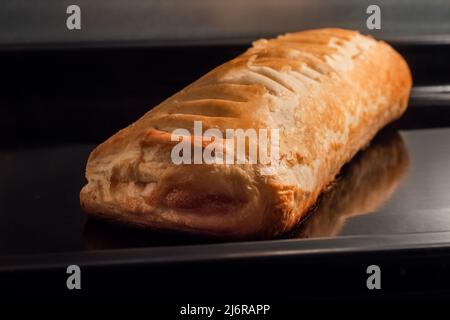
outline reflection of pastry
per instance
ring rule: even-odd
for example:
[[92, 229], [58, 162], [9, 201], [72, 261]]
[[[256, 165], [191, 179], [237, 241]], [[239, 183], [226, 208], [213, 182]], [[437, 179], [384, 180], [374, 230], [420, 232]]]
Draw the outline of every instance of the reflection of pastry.
[[[353, 31], [337, 29], [321, 29], [285, 35], [271, 40], [258, 40], [247, 52], [214, 70], [162, 103], [133, 124], [119, 132], [95, 149], [89, 159], [86, 172], [88, 183], [81, 192], [81, 205], [88, 213], [117, 222], [143, 228], [173, 230], [224, 238], [266, 238], [280, 234], [292, 228], [316, 201], [319, 194], [333, 179], [343, 165], [353, 157], [360, 148], [367, 144], [379, 129], [402, 114], [406, 107], [411, 85], [410, 71], [404, 60], [389, 46]], [[193, 134], [194, 121], [202, 121], [203, 131], [214, 128], [222, 134], [228, 129], [279, 129], [280, 162], [271, 162], [275, 166], [274, 175], [261, 175], [270, 164], [231, 164], [174, 164], [171, 155], [175, 143], [171, 139], [172, 130], [185, 129], [185, 137]], [[205, 148], [210, 143], [204, 139], [198, 146]], [[202, 138], [185, 139], [192, 151], [191, 142]], [[225, 154], [232, 154], [233, 150], [225, 144]]]
[[357, 215], [363, 215], [374, 211], [389, 198], [398, 185], [409, 164], [409, 156], [401, 136], [397, 133], [383, 133], [383, 135], [376, 137], [369, 147], [356, 156], [351, 162], [344, 167], [338, 178], [320, 198], [316, 208], [311, 214], [291, 236], [304, 238], [315, 237], [324, 237], [336, 235], [342, 227], [347, 218]]

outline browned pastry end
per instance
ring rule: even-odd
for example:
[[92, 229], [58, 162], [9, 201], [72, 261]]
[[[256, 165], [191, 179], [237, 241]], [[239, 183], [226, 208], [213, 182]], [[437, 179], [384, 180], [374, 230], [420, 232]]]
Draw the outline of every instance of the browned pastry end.
[[[149, 229], [172, 230], [214, 237], [233, 239], [273, 237], [291, 229], [316, 201], [321, 191], [332, 182], [342, 166], [370, 141], [379, 129], [400, 116], [406, 108], [412, 82], [410, 70], [401, 56], [385, 43], [349, 30], [335, 29], [320, 29], [283, 35], [271, 40], [258, 40], [245, 53], [215, 69], [163, 102], [130, 126], [120, 131], [95, 149], [88, 160], [86, 175], [88, 182], [81, 192], [81, 206], [90, 214], [128, 225]], [[215, 127], [223, 132], [227, 129], [280, 129], [280, 157], [275, 175], [262, 175], [261, 170], [266, 164], [173, 164], [170, 156], [174, 143], [170, 138], [171, 131], [183, 127], [192, 133], [195, 120], [202, 121], [204, 131]]]

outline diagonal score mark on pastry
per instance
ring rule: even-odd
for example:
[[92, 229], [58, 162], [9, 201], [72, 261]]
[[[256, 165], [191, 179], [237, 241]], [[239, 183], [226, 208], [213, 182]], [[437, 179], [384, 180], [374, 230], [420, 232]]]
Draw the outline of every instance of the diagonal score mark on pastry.
[[[81, 191], [81, 206], [90, 214], [116, 222], [149, 229], [172, 230], [228, 239], [269, 238], [290, 230], [316, 201], [321, 191], [333, 181], [340, 168], [371, 140], [378, 130], [401, 115], [406, 107], [412, 83], [410, 70], [401, 56], [385, 43], [349, 30], [335, 29], [320, 29], [288, 34], [269, 40], [258, 40], [245, 53], [215, 69], [163, 102], [130, 126], [120, 131], [95, 149], [88, 160], [86, 175], [88, 183]], [[192, 134], [195, 120], [202, 121], [203, 129], [216, 128], [224, 133], [226, 129], [280, 129], [280, 159], [276, 175], [262, 177], [260, 170], [263, 164], [215, 165], [208, 164], [176, 165], [172, 163], [170, 156], [174, 142], [169, 139], [172, 131], [179, 128], [188, 129]]]

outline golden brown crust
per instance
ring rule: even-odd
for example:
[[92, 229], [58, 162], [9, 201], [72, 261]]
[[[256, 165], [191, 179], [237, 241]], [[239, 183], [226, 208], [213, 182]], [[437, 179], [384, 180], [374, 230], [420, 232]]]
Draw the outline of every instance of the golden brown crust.
[[[144, 228], [182, 231], [226, 238], [265, 238], [274, 236], [291, 229], [315, 202], [319, 194], [333, 179], [343, 165], [387, 123], [399, 117], [405, 110], [412, 82], [408, 65], [389, 45], [361, 35], [357, 32], [339, 29], [321, 29], [289, 34], [270, 40], [259, 40], [242, 55], [220, 66], [165, 101], [128, 127], [120, 131], [94, 150], [89, 159], [86, 172], [88, 183], [81, 192], [81, 205], [89, 213]], [[202, 120], [204, 130], [211, 128], [225, 129], [280, 128], [280, 163], [276, 176], [261, 176], [259, 169], [264, 165], [210, 165], [206, 164], [176, 165], [171, 162], [170, 153], [174, 143], [168, 139], [169, 133], [178, 128], [186, 128], [192, 133], [194, 120]]]

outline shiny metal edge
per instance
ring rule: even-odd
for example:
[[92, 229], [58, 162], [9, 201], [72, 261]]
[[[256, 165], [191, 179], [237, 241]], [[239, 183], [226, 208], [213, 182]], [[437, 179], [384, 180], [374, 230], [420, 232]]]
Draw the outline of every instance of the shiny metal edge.
[[69, 264], [76, 264], [84, 266], [104, 266], [171, 263], [196, 262], [208, 262], [241, 259], [250, 259], [301, 256], [314, 256], [321, 255], [382, 252], [406, 250], [435, 249], [450, 249], [450, 232], [442, 232], [368, 236], [345, 236], [337, 238], [303, 239], [297, 239], [211, 244], [183, 246], [127, 249], [122, 249], [82, 252], [72, 252], [52, 254], [28, 255], [20, 255], [0, 257], [0, 272], [17, 271], [24, 271], [38, 269], [51, 269], [65, 267]]

